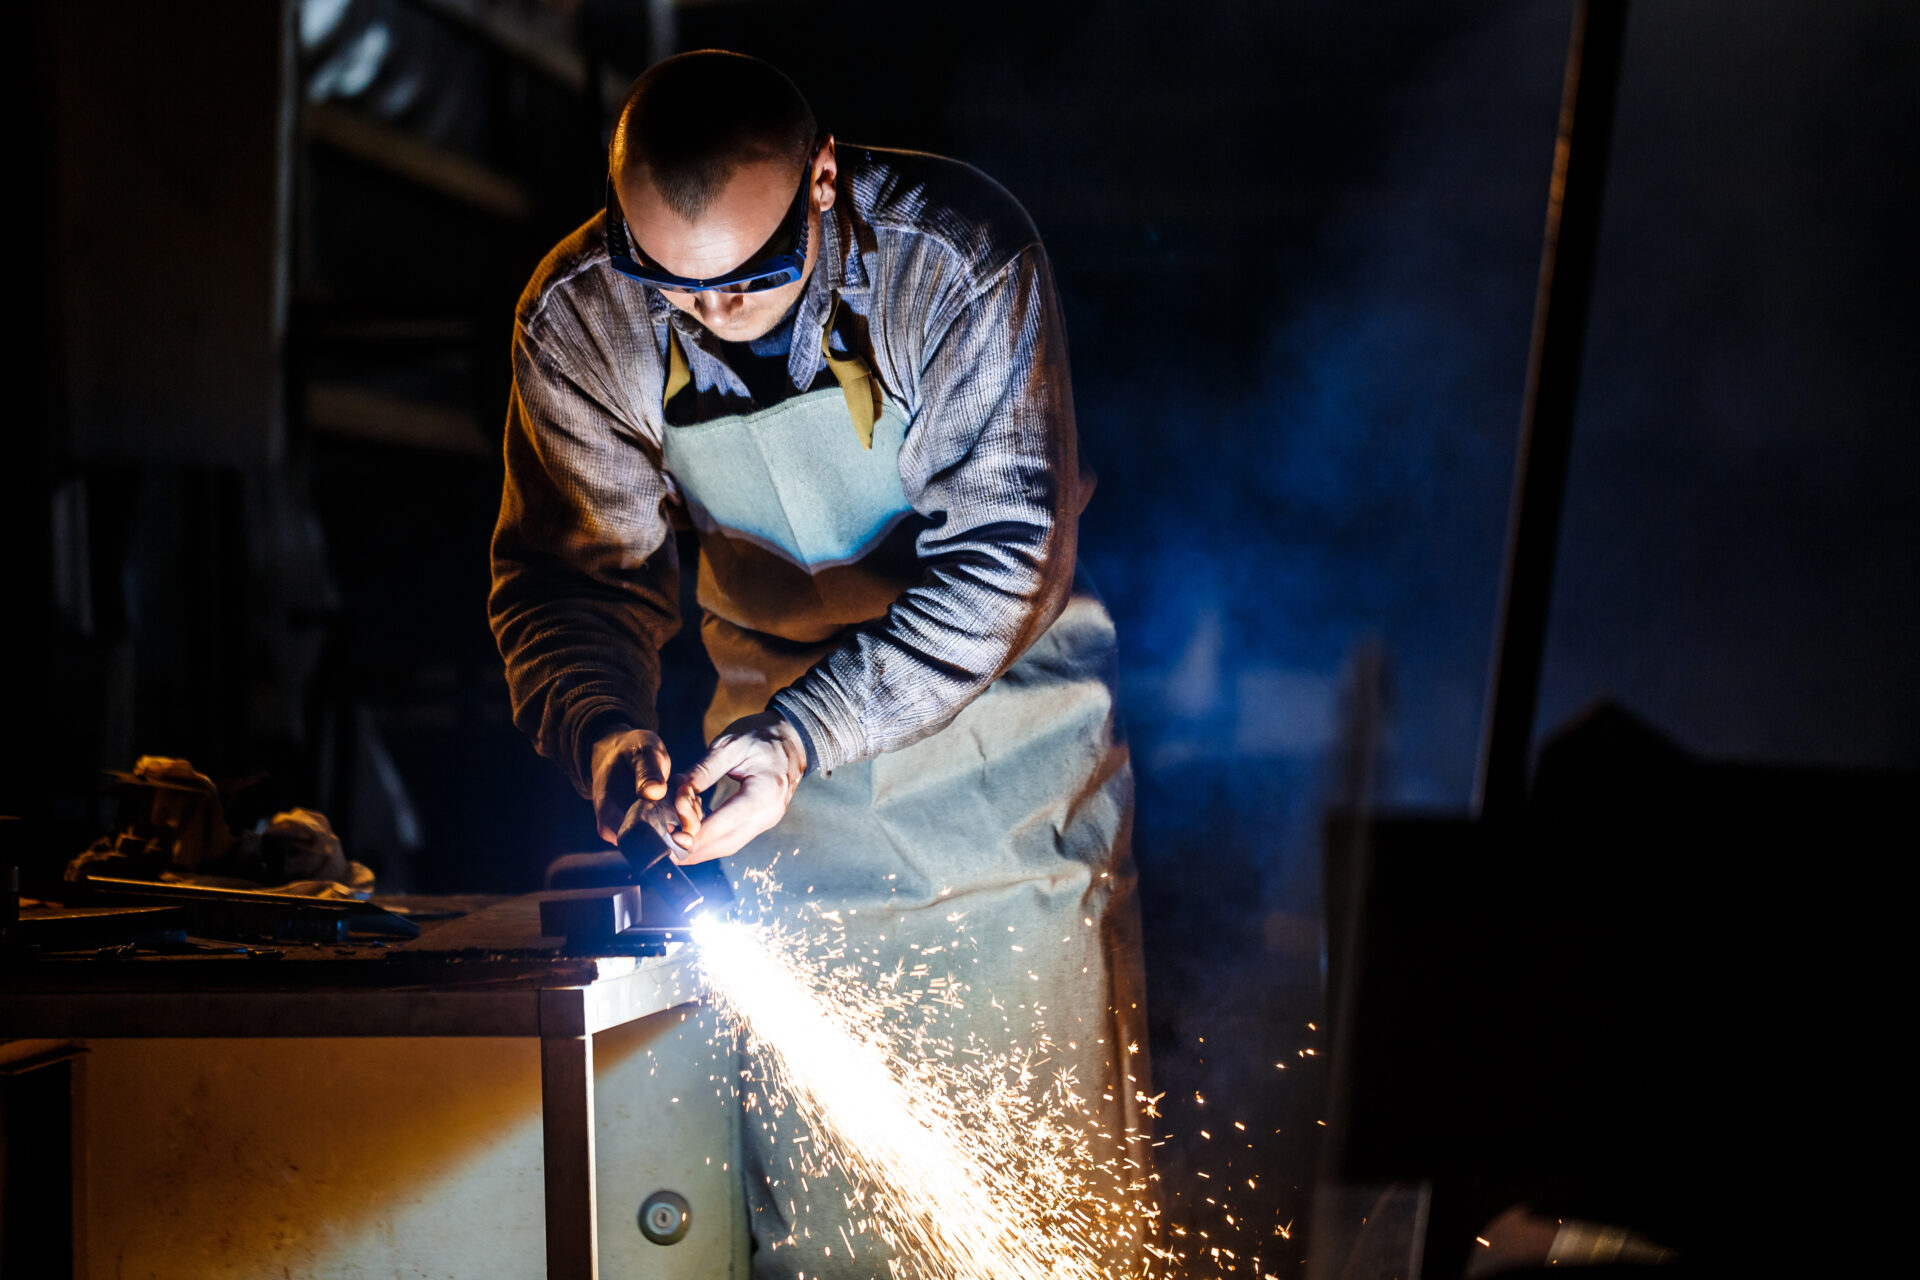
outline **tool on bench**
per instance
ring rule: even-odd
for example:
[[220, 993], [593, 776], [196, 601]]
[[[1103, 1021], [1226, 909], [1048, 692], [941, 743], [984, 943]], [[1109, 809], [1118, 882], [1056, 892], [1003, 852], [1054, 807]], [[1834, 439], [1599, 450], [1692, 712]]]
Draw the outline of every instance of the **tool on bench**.
[[188, 914], [187, 931], [195, 936], [235, 940], [345, 942], [354, 934], [371, 934], [394, 938], [416, 938], [421, 930], [415, 922], [376, 905], [355, 899], [333, 899], [258, 890], [223, 888], [89, 875], [63, 884], [69, 906], [109, 903], [178, 905]]

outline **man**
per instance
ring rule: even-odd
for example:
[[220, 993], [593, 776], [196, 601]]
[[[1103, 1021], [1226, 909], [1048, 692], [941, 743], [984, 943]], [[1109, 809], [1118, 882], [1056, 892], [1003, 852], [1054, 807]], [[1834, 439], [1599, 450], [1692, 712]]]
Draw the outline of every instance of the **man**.
[[[607, 208], [549, 254], [518, 303], [503, 505], [494, 541], [491, 611], [518, 723], [592, 801], [600, 833], [611, 841], [651, 803], [675, 807], [685, 863], [724, 858], [735, 882], [786, 855], [772, 911], [837, 910], [848, 952], [881, 966], [948, 945], [965, 993], [953, 1036], [1004, 1049], [1042, 1024], [1056, 1048], [1044, 1071], [1072, 1079], [1090, 1130], [1139, 1158], [1146, 1074], [1130, 833], [1132, 780], [1113, 716], [1114, 638], [1105, 608], [1075, 567], [1076, 522], [1093, 484], [1079, 466], [1062, 323], [1045, 256], [1029, 218], [1003, 190], [969, 167], [928, 155], [836, 146], [786, 77], [759, 60], [711, 51], [668, 58], [636, 82], [612, 135]], [[801, 1177], [772, 1125], [746, 1123], [758, 1276], [866, 1276], [885, 1269], [877, 1257], [773, 1247], [791, 1239], [832, 1239], [845, 1201]], [[697, 531], [703, 640], [719, 674], [704, 757], [676, 778], [655, 721], [659, 645], [677, 628], [676, 521]], [[720, 803], [703, 817], [697, 795], [727, 779]]]

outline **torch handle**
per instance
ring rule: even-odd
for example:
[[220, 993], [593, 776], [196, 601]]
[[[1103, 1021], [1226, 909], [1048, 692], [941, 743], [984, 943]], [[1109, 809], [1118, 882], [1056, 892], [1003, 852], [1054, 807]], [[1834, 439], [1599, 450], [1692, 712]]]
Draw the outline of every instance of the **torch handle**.
[[643, 802], [639, 820], [631, 822], [620, 838], [618, 846], [633, 872], [635, 883], [641, 887], [643, 907], [648, 896], [657, 897], [669, 904], [678, 915], [690, 917], [700, 908], [706, 898], [673, 857], [678, 847], [671, 838], [679, 828], [670, 805]]

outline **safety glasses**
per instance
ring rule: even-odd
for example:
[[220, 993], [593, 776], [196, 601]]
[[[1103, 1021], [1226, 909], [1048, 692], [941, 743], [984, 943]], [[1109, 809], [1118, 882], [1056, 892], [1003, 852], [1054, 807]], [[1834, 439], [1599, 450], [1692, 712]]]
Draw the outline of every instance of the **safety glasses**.
[[809, 222], [807, 197], [813, 166], [809, 161], [787, 216], [761, 248], [741, 266], [716, 278], [700, 279], [677, 276], [643, 260], [631, 238], [610, 177], [606, 189], [606, 237], [611, 264], [621, 274], [655, 288], [677, 292], [751, 293], [780, 287], [798, 281], [803, 275], [808, 245]]

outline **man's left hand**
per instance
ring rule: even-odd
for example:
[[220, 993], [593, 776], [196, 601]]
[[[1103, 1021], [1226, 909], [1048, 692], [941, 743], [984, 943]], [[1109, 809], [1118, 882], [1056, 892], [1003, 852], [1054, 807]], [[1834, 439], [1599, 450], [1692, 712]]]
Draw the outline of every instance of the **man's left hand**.
[[774, 827], [783, 816], [806, 769], [806, 748], [797, 730], [777, 712], [767, 711], [736, 720], [713, 741], [705, 757], [676, 783], [675, 792], [702, 792], [725, 776], [737, 780], [739, 789], [710, 813], [688, 826], [691, 844], [674, 857], [681, 864], [701, 862], [733, 854], [758, 835]]

